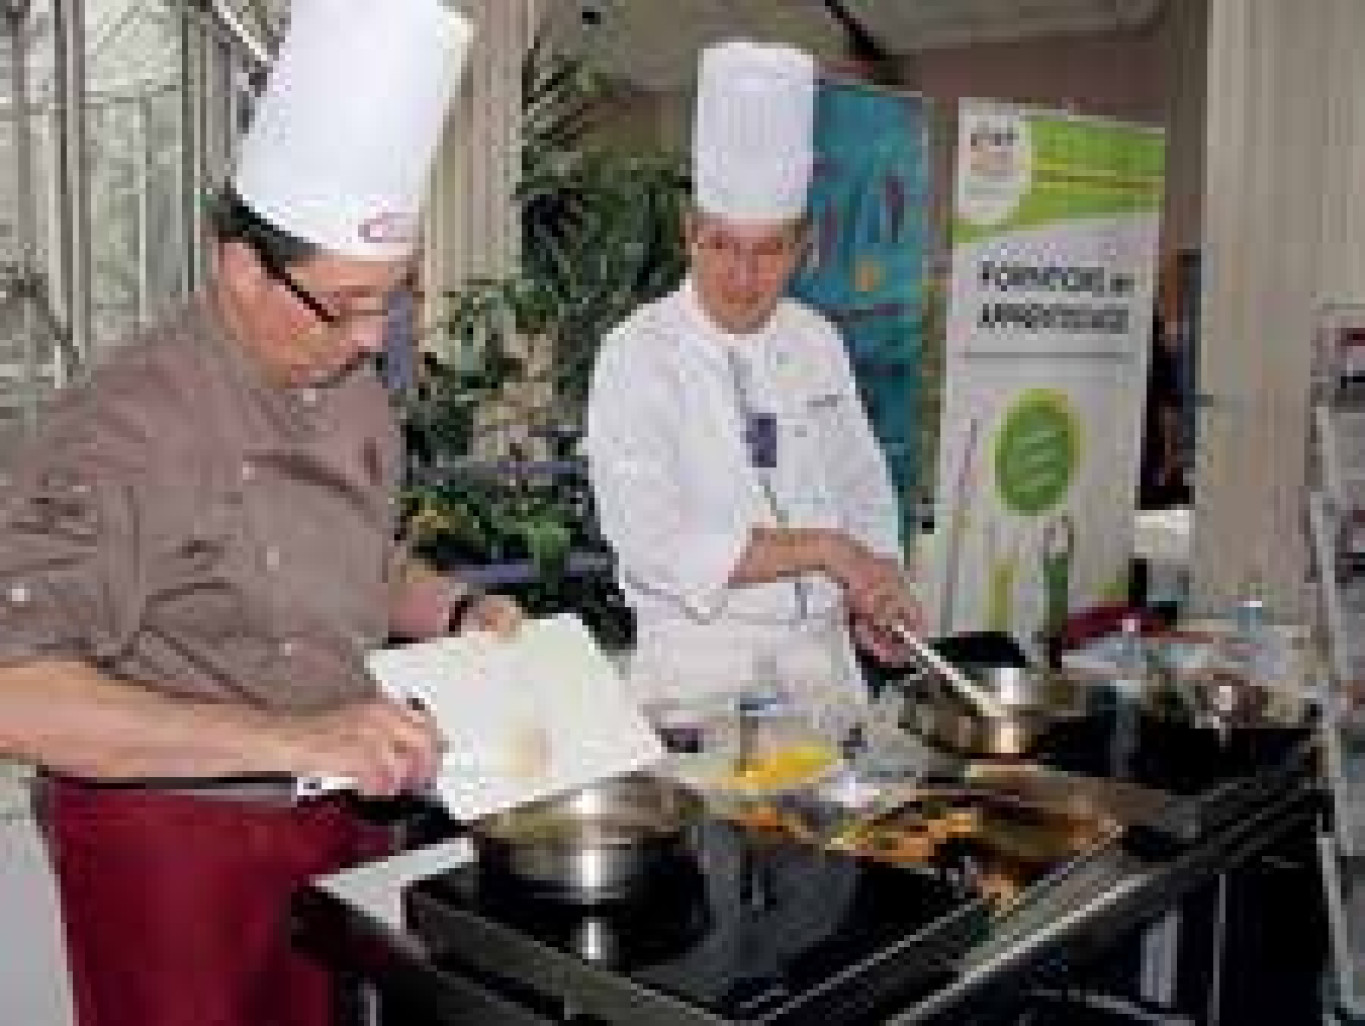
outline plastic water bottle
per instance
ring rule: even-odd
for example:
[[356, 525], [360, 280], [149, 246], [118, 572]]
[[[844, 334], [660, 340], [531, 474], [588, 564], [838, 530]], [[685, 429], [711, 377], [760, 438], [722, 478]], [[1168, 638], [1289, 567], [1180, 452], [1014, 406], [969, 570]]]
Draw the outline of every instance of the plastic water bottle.
[[1140, 700], [1145, 690], [1148, 673], [1148, 664], [1145, 646], [1141, 637], [1139, 619], [1129, 616], [1122, 620], [1118, 648], [1115, 659], [1115, 674], [1113, 680], [1113, 690], [1120, 701], [1135, 702]]
[[1228, 653], [1229, 659], [1237, 670], [1243, 673], [1249, 682], [1260, 682], [1265, 675], [1268, 652], [1268, 629], [1263, 590], [1258, 580], [1252, 577], [1240, 588], [1233, 610], [1233, 632]]
[[1138, 619], [1130, 616], [1122, 620], [1113, 687], [1115, 700], [1113, 734], [1109, 749], [1111, 775], [1121, 779], [1131, 776], [1139, 742], [1140, 720], [1139, 713], [1148, 675], [1148, 661]]
[[1246, 640], [1258, 640], [1265, 628], [1265, 606], [1262, 588], [1257, 580], [1253, 579], [1245, 583], [1239, 592], [1234, 609], [1234, 624], [1237, 635]]

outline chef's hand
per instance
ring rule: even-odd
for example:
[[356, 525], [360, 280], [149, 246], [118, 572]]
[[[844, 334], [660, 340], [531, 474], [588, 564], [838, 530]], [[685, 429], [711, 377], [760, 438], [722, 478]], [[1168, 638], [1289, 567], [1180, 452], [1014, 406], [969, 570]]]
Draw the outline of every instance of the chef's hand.
[[885, 666], [900, 667], [909, 664], [913, 659], [913, 652], [910, 646], [897, 634], [866, 619], [853, 617], [850, 621], [854, 641], [857, 647]]
[[909, 648], [893, 632], [898, 627], [917, 635], [922, 630], [924, 619], [922, 608], [907, 582], [904, 569], [897, 561], [879, 555], [855, 540], [844, 536], [836, 545], [830, 564], [831, 572], [843, 587], [856, 642], [876, 658], [893, 663], [902, 663], [910, 658]]
[[422, 790], [435, 779], [440, 765], [443, 743], [433, 718], [423, 710], [407, 707], [384, 698], [350, 704], [331, 711], [292, 717], [279, 724], [274, 736], [286, 771], [299, 776], [325, 775], [353, 778], [360, 794], [370, 797], [390, 797], [405, 792]]
[[514, 635], [525, 619], [524, 611], [515, 600], [507, 596], [495, 594], [485, 594], [476, 599], [461, 617], [460, 630], [483, 630], [492, 632], [504, 637]]
[[458, 633], [468, 630], [486, 630], [506, 636], [514, 633], [525, 618], [520, 606], [509, 597], [464, 590], [446, 578], [432, 573], [423, 573], [397, 584], [391, 593], [389, 615], [390, 631], [398, 637], [413, 640], [429, 639], [453, 632]]

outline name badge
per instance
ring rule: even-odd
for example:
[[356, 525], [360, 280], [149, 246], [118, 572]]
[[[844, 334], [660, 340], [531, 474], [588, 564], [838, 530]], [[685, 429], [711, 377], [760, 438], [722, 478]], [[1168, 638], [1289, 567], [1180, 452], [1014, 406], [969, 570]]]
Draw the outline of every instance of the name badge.
[[748, 449], [751, 466], [760, 469], [775, 469], [777, 465], [777, 452], [778, 444], [777, 421], [775, 415], [768, 413], [752, 413], [747, 415], [744, 436]]

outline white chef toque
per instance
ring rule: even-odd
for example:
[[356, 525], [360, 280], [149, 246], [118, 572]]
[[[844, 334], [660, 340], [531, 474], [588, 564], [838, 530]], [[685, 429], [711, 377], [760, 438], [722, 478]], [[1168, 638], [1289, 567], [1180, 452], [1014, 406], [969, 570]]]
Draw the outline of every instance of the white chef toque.
[[693, 142], [694, 202], [702, 212], [741, 221], [772, 222], [789, 220], [804, 214], [813, 163], [813, 131], [817, 65], [810, 55], [789, 46], [737, 40], [713, 45], [702, 53], [699, 66]]
[[418, 241], [420, 212], [429, 169], [473, 33], [471, 22], [438, 0], [293, 0], [290, 24], [241, 150], [232, 186], [245, 204], [270, 224], [339, 256], [399, 260], [412, 254]]

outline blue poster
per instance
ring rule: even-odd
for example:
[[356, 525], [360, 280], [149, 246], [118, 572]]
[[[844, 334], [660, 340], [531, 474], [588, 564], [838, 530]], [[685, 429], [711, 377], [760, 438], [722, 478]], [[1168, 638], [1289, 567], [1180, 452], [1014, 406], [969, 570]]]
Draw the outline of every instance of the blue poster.
[[922, 96], [891, 92], [852, 80], [823, 79], [819, 88], [816, 117], [816, 162], [810, 202], [812, 241], [807, 260], [794, 281], [792, 293], [822, 312], [841, 328], [873, 428], [887, 456], [905, 516], [909, 517], [922, 490], [919, 461], [920, 412], [919, 405], [929, 174], [927, 131], [928, 103]]

